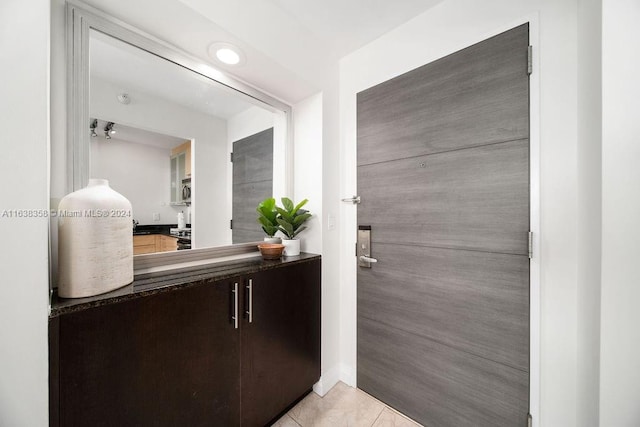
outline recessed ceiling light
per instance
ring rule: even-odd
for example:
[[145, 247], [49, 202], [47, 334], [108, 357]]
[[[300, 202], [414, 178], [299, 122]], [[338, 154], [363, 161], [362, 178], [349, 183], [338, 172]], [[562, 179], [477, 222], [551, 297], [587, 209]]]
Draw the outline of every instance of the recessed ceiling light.
[[240, 56], [236, 52], [231, 49], [227, 48], [222, 48], [216, 51], [216, 57], [221, 61], [227, 64], [232, 65], [237, 65], [240, 61]]
[[218, 62], [227, 65], [231, 65], [235, 66], [243, 64], [245, 61], [245, 57], [242, 51], [237, 47], [231, 44], [222, 42], [215, 42], [210, 45], [208, 51], [210, 57], [214, 59]]

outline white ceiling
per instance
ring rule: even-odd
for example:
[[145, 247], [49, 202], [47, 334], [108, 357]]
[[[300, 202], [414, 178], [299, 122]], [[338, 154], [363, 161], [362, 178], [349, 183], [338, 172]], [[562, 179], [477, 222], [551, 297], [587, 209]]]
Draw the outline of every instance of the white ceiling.
[[197, 111], [225, 119], [229, 118], [253, 106], [244, 96], [234, 91], [182, 67], [111, 37], [92, 30], [90, 38], [90, 72], [91, 78], [97, 77], [122, 87], [124, 91], [148, 93], [152, 95]]
[[[335, 78], [338, 59], [364, 45], [437, 4], [439, 0], [249, 0], [86, 0], [89, 4], [186, 51], [210, 65], [222, 69], [276, 97], [290, 103], [295, 103], [321, 90], [328, 78]], [[229, 42], [241, 48], [247, 56], [247, 62], [239, 68], [226, 67], [214, 62], [207, 54], [207, 47], [215, 41]]]
[[411, 19], [443, 0], [402, 0], [398, 1], [380, 0], [324, 0], [320, 1], [302, 0], [268, 0], [290, 15], [292, 19], [296, 20], [318, 38], [324, 41], [337, 57], [343, 57]]

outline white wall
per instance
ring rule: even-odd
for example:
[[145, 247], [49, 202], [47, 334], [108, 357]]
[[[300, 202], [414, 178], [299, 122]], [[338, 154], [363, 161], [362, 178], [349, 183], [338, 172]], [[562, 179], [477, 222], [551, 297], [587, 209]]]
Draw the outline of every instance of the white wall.
[[[541, 227], [542, 233], [537, 240], [542, 268], [540, 285], [541, 305], [541, 322], [532, 324], [532, 329], [539, 330], [541, 340], [540, 365], [532, 368], [542, 374], [539, 394], [534, 387], [532, 398], [535, 425], [548, 426], [576, 426], [576, 355], [577, 229], [576, 225], [577, 207], [577, 83], [577, 6], [575, 1], [565, 0], [496, 0], [488, 3], [470, 0], [447, 0], [343, 59], [340, 71], [341, 152], [341, 163], [343, 172], [341, 192], [334, 197], [356, 194], [355, 126], [356, 122], [355, 97], [357, 92], [451, 53], [531, 19], [539, 22], [539, 38], [532, 41], [541, 91], [532, 93], [532, 98], [539, 99], [539, 110], [532, 111], [532, 118], [541, 128], [532, 130], [532, 137], [540, 137], [540, 182], [532, 182], [534, 186], [540, 185]], [[355, 263], [352, 256], [356, 224], [355, 209], [346, 205], [341, 210], [342, 226], [341, 303], [343, 362], [354, 369], [356, 361], [355, 288]], [[538, 402], [541, 414], [535, 414]]]
[[[320, 384], [313, 389], [323, 396], [340, 378], [349, 384], [355, 384], [355, 370], [343, 362], [342, 325], [340, 266], [341, 259], [340, 248], [340, 198], [350, 196], [349, 194], [341, 195], [340, 132], [339, 71], [338, 64], [334, 64], [326, 76], [328, 83], [322, 94], [323, 107], [322, 112], [322, 185], [323, 189], [322, 206], [323, 217], [322, 242], [322, 313], [323, 317], [322, 330], [322, 375]], [[313, 157], [305, 161], [313, 163]], [[356, 315], [352, 312], [347, 315]]]
[[259, 107], [252, 107], [232, 117], [227, 120], [227, 128], [228, 148], [231, 153], [233, 142], [237, 141], [241, 139], [255, 134], [274, 126], [274, 113]]
[[304, 208], [310, 211], [313, 215], [305, 224], [307, 228], [299, 236], [301, 240], [301, 251], [322, 254], [322, 221], [323, 217], [322, 204], [322, 184], [321, 180], [323, 159], [322, 158], [322, 94], [317, 94], [298, 103], [293, 106], [294, 130], [295, 147], [294, 152], [294, 192], [293, 197], [294, 203], [298, 203], [305, 198], [309, 200]]
[[602, 300], [601, 311], [600, 426], [628, 427], [640, 425], [640, 308], [640, 267], [638, 251], [640, 239], [640, 119], [640, 59], [637, 54], [640, 50], [640, 36], [636, 26], [640, 19], [640, 3], [636, 0], [603, 0], [602, 47], [602, 216]]
[[[133, 211], [133, 217], [140, 225], [167, 224], [177, 224], [177, 213], [183, 211], [187, 219], [187, 208], [183, 206], [170, 206], [171, 195], [170, 188], [170, 160], [171, 150], [148, 145], [119, 140], [115, 134], [110, 141], [101, 136], [91, 139], [91, 153], [92, 177], [108, 179], [110, 187], [122, 194], [132, 203]], [[159, 220], [155, 221], [153, 217], [154, 212], [160, 215]]]
[[600, 294], [601, 260], [601, 211], [602, 193], [601, 188], [602, 104], [601, 29], [601, 0], [579, 0], [578, 5], [578, 126], [578, 218], [577, 311], [577, 425], [585, 427], [598, 426], [599, 414], [600, 334]]
[[[48, 211], [49, 125], [49, 58], [50, 2], [46, 0], [23, 1], [19, 0], [0, 1], [0, 80], [0, 126], [2, 130], [3, 154], [0, 158], [0, 175], [3, 183], [0, 187], [0, 213], [6, 209], [16, 209]], [[0, 379], [0, 426], [44, 426], [48, 424], [48, 357], [47, 334], [48, 302], [48, 218], [9, 218], [0, 216], [0, 231], [6, 243], [0, 249], [0, 274], [2, 278], [2, 296], [0, 300]]]
[[[229, 216], [219, 207], [221, 200], [227, 200], [230, 186], [227, 176], [227, 165], [228, 161], [226, 121], [216, 117], [195, 111], [157, 97], [119, 86], [106, 81], [93, 78], [91, 84], [91, 101], [90, 110], [92, 116], [122, 124], [185, 139], [192, 139], [192, 188], [193, 200], [191, 208], [191, 219], [194, 247], [201, 247], [226, 245], [231, 243], [228, 232]], [[116, 95], [126, 90], [132, 100], [131, 104], [123, 105], [117, 101]], [[67, 173], [55, 162], [51, 167], [54, 175]], [[169, 223], [177, 222], [174, 217]]]
[[[322, 254], [321, 329], [321, 380], [313, 387], [317, 394], [324, 395], [339, 379], [339, 323], [340, 319], [338, 293], [338, 280], [331, 281], [332, 275], [337, 272], [337, 263], [331, 260], [324, 239], [328, 224], [325, 217], [324, 190], [324, 173], [327, 163], [333, 162], [325, 156], [323, 144], [327, 136], [324, 131], [325, 94], [319, 93], [295, 104], [293, 108], [294, 122], [294, 198], [296, 203], [305, 198], [309, 200], [305, 208], [314, 215], [307, 223], [307, 229], [300, 235], [302, 251], [313, 253]], [[337, 250], [332, 258], [338, 262]], [[337, 165], [337, 161], [332, 163]]]

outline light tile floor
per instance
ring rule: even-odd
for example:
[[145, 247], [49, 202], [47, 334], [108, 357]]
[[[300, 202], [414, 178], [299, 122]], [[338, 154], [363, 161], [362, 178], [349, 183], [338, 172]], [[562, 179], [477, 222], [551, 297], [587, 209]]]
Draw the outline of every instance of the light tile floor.
[[352, 388], [339, 381], [323, 398], [312, 392], [308, 395], [272, 426], [274, 427], [417, 427], [421, 426], [361, 390]]

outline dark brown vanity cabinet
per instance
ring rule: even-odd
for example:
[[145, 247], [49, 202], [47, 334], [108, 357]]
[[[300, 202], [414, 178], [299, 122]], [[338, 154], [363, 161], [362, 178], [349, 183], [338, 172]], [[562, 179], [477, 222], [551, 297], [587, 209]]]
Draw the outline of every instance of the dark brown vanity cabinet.
[[245, 282], [245, 317], [241, 323], [242, 426], [263, 426], [311, 388], [320, 376], [320, 261], [310, 263], [294, 265], [290, 267], [270, 270], [248, 277]]
[[202, 426], [211, 425], [210, 420], [217, 420], [222, 425], [236, 425], [240, 412], [240, 336], [230, 325], [228, 315], [230, 285], [225, 283], [206, 284], [93, 308], [59, 317], [53, 320], [59, 323], [59, 426], [175, 426], [179, 425]]
[[[202, 283], [60, 315], [50, 320], [50, 375], [51, 425], [68, 426], [264, 426], [308, 391], [320, 377], [320, 259], [302, 263], [295, 263], [223, 280], [212, 279]], [[237, 307], [237, 322], [233, 319]]]

